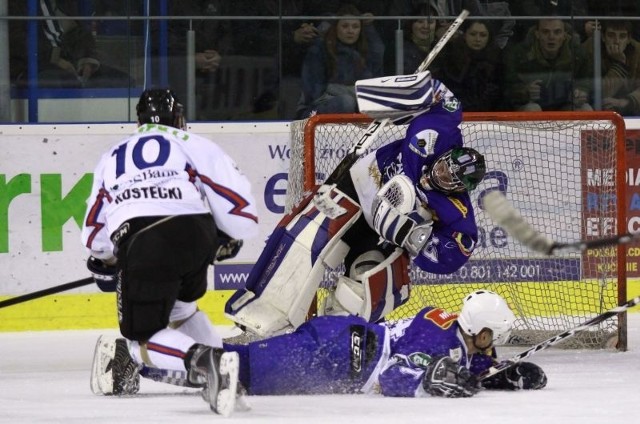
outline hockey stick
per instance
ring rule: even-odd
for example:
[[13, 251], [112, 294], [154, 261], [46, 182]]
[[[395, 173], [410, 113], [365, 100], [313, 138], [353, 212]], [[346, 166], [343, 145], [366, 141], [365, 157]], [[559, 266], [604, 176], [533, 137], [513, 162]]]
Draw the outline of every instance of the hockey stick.
[[49, 295], [69, 290], [88, 285], [94, 282], [93, 277], [89, 277], [64, 284], [52, 287], [23, 295], [0, 301], [0, 308], [1, 308], [32, 300]]
[[555, 255], [564, 252], [580, 252], [588, 250], [632, 242], [640, 239], [640, 233], [629, 233], [620, 235], [589, 240], [583, 240], [567, 243], [562, 243], [554, 241], [550, 239], [538, 231], [520, 215], [518, 211], [506, 198], [500, 191], [492, 191], [485, 196], [483, 200], [483, 206], [487, 213], [515, 239], [526, 247], [534, 251], [548, 255]]
[[542, 342], [514, 356], [507, 360], [501, 361], [487, 370], [479, 376], [480, 380], [488, 378], [505, 370], [522, 360], [531, 356], [537, 352], [559, 343], [564, 340], [573, 336], [576, 334], [602, 322], [639, 304], [640, 302], [640, 295], [628, 301], [622, 305], [613, 308], [591, 319], [572, 329], [565, 331]]

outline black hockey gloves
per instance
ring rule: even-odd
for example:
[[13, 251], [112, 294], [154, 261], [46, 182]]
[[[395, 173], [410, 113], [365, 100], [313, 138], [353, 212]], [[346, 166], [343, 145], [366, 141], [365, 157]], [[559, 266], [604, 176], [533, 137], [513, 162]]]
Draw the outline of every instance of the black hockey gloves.
[[489, 389], [514, 390], [536, 390], [544, 388], [547, 383], [547, 377], [543, 370], [536, 364], [528, 362], [519, 362], [504, 371], [482, 381], [482, 387]]
[[453, 361], [449, 356], [437, 358], [429, 366], [423, 380], [423, 387], [427, 393], [433, 396], [448, 397], [454, 398], [461, 397], [470, 397], [477, 393], [479, 389], [478, 381], [474, 375], [466, 368]]
[[234, 239], [224, 232], [218, 229], [218, 239], [219, 245], [215, 255], [214, 261], [217, 262], [232, 258], [236, 256], [243, 245], [243, 240]]
[[115, 265], [109, 265], [97, 258], [90, 256], [87, 260], [86, 264], [93, 277], [95, 282], [101, 291], [106, 292], [112, 292], [116, 291], [117, 281], [117, 269]]

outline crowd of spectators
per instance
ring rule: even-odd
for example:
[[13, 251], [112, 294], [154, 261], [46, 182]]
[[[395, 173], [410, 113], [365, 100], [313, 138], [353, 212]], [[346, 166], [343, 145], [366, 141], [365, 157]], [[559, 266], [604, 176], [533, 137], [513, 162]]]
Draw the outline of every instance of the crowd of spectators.
[[[640, 2], [625, 0], [529, 0], [507, 1], [475, 0], [233, 0], [167, 0], [162, 2], [89, 0], [37, 0], [38, 25], [37, 84], [41, 87], [64, 88], [139, 88], [164, 78], [182, 100], [187, 97], [189, 60], [194, 60], [196, 120], [297, 119], [316, 113], [342, 113], [358, 111], [352, 84], [358, 79], [414, 72], [456, 15], [466, 8], [472, 14], [430, 67], [433, 74], [457, 94], [465, 111], [614, 110], [626, 116], [640, 115], [640, 20]], [[9, 2], [9, 29], [10, 75], [12, 86], [22, 88], [30, 86], [29, 59], [29, 21], [11, 16], [28, 16], [28, 1]], [[112, 38], [145, 40], [145, 50], [127, 53], [150, 57], [145, 69], [118, 65], [111, 58], [123, 51], [101, 51], [99, 47]], [[195, 56], [188, 56], [188, 31], [194, 31]], [[95, 19], [72, 19], [84, 15]]]

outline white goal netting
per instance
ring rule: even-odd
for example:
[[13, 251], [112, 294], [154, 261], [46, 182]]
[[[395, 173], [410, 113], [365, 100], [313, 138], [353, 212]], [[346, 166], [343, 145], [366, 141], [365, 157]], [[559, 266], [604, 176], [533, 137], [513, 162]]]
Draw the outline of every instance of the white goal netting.
[[[493, 290], [505, 297], [519, 319], [511, 343], [537, 343], [562, 331], [576, 327], [588, 319], [617, 305], [625, 295], [624, 260], [616, 247], [599, 249], [580, 254], [568, 254], [556, 257], [542, 257], [521, 246], [487, 216], [479, 205], [478, 198], [487, 190], [500, 188], [528, 222], [554, 240], [565, 242], [607, 236], [618, 232], [618, 223], [624, 215], [616, 200], [625, 189], [618, 184], [619, 144], [624, 142], [624, 123], [617, 115], [604, 113], [580, 114], [558, 112], [535, 114], [466, 114], [462, 128], [466, 144], [482, 152], [489, 167], [485, 179], [472, 194], [480, 235], [479, 245], [469, 263], [452, 275], [435, 275], [411, 268], [412, 292], [410, 301], [387, 318], [395, 319], [413, 314], [426, 305], [435, 305], [455, 312], [460, 309], [462, 298], [471, 291], [481, 288]], [[291, 124], [291, 161], [287, 199], [288, 210], [300, 200], [303, 194], [329, 175], [348, 150], [361, 136], [370, 120], [361, 115], [321, 115]], [[624, 317], [611, 319], [565, 342], [566, 347], [603, 347], [617, 343], [620, 349], [626, 349]], [[378, 145], [403, 137], [405, 128], [390, 125], [379, 139]], [[336, 271], [326, 275], [325, 287], [332, 285]]]

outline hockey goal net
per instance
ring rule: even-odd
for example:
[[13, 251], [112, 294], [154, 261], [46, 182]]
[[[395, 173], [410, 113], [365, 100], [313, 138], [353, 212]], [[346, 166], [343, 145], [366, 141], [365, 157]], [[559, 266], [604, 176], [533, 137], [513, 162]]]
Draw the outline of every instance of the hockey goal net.
[[[487, 216], [479, 205], [478, 198], [488, 190], [501, 189], [527, 221], [552, 239], [561, 242], [595, 238], [626, 232], [625, 211], [625, 200], [624, 122], [618, 114], [604, 112], [581, 113], [567, 112], [536, 113], [465, 113], [462, 127], [465, 143], [485, 154], [488, 167], [485, 179], [472, 194], [479, 231], [479, 242], [473, 256], [465, 266], [452, 275], [433, 275], [414, 268], [410, 270], [412, 288], [410, 301], [386, 318], [393, 320], [413, 315], [424, 306], [433, 305], [455, 312], [460, 310], [463, 297], [471, 291], [483, 288], [495, 291], [505, 297], [518, 318], [510, 343], [534, 344], [574, 327], [626, 300], [626, 260], [624, 248], [619, 246], [551, 257], [541, 256], [521, 246]], [[359, 139], [370, 120], [364, 114], [318, 115], [306, 120], [292, 122], [291, 130], [291, 154], [287, 200], [288, 211], [310, 190], [330, 174], [351, 146]], [[565, 341], [563, 347], [592, 348], [617, 346], [620, 350], [626, 350], [626, 315], [622, 314]], [[406, 127], [388, 125], [375, 147], [403, 137]], [[318, 297], [326, 295], [325, 289], [333, 284], [338, 270], [327, 273]]]

